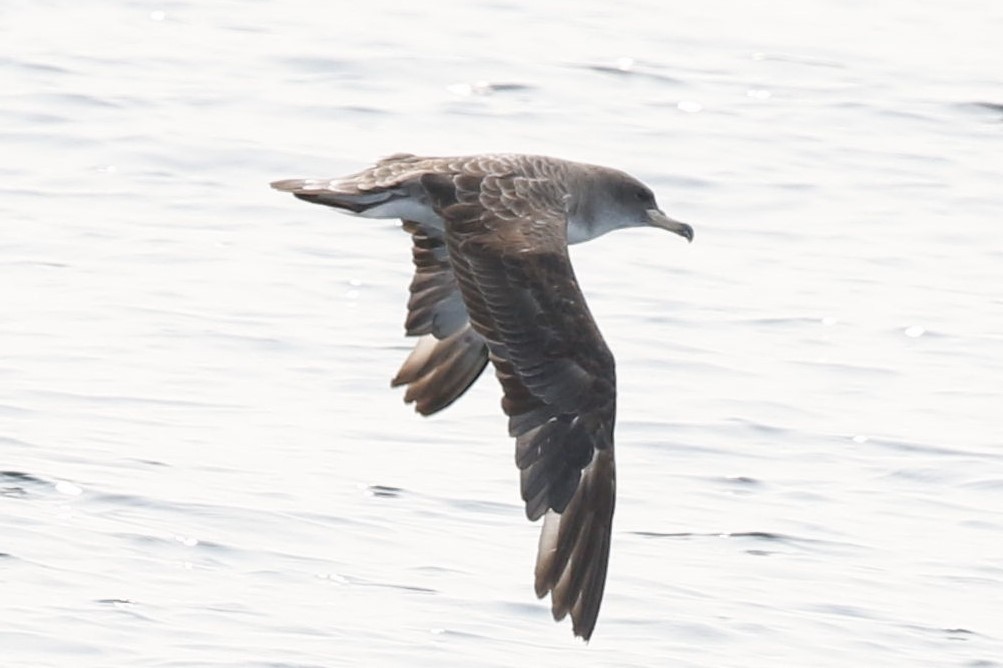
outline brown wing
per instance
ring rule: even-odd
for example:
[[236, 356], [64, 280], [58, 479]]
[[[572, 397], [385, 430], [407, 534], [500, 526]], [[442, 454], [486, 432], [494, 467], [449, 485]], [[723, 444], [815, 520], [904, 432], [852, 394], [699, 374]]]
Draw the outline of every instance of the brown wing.
[[[415, 404], [416, 411], [427, 416], [448, 407], [466, 391], [480, 375], [487, 364], [488, 350], [481, 337], [470, 327], [464, 305], [451, 268], [442, 232], [413, 221], [403, 220], [404, 229], [412, 235], [415, 272], [410, 288], [411, 294], [405, 326], [408, 335], [421, 337], [391, 382], [392, 387], [406, 385], [405, 402]], [[373, 167], [341, 180], [289, 179], [272, 183], [273, 188], [291, 193], [303, 200], [363, 215], [372, 208], [383, 206], [397, 199], [408, 199], [422, 170], [448, 169], [447, 161], [440, 159], [423, 159], [407, 154], [399, 154], [382, 160]]]
[[509, 418], [509, 433], [516, 438], [516, 462], [521, 471], [521, 492], [531, 521], [545, 516], [536, 568], [536, 593], [541, 597], [551, 593], [553, 617], [560, 619], [570, 612], [575, 634], [588, 639], [593, 632], [603, 594], [608, 561], [615, 494], [613, 432], [615, 417], [615, 363], [584, 301], [568, 258], [563, 214], [555, 198], [544, 198], [545, 212], [531, 219], [513, 217], [505, 205], [505, 193], [511, 189], [504, 183], [475, 183], [431, 174], [421, 180], [446, 222], [446, 235], [452, 266], [474, 329], [485, 339], [505, 395], [501, 405]]
[[412, 235], [412, 249], [415, 272], [411, 283], [406, 324], [407, 335], [421, 337], [391, 383], [394, 387], [406, 384], [405, 401], [415, 403], [416, 410], [423, 415], [429, 415], [447, 407], [466, 391], [482, 372], [488, 361], [488, 350], [481, 336], [471, 328], [442, 234], [412, 221], [404, 220], [404, 229]]

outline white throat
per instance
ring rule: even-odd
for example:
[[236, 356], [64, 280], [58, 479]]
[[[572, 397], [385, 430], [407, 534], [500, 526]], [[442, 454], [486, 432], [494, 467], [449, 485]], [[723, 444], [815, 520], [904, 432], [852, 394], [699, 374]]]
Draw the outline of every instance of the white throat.
[[618, 221], [601, 218], [596, 220], [587, 221], [581, 218], [574, 216], [570, 216], [568, 220], [567, 231], [567, 239], [569, 244], [575, 244], [589, 241], [614, 230], [629, 226], [618, 222]]

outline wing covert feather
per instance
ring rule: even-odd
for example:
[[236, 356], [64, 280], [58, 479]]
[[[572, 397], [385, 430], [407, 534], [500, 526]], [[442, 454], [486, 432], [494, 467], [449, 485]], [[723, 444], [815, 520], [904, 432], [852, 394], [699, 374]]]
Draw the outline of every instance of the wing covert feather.
[[536, 591], [539, 597], [551, 593], [553, 616], [558, 620], [571, 613], [575, 633], [588, 640], [594, 628], [604, 590], [615, 501], [615, 474], [613, 435], [615, 416], [615, 362], [593, 319], [576, 280], [567, 251], [563, 213], [555, 208], [534, 219], [513, 217], [500, 197], [486, 205], [471, 195], [480, 191], [471, 183], [457, 183], [442, 175], [422, 179], [438, 212], [446, 221], [446, 241], [453, 269], [473, 328], [485, 339], [504, 394], [502, 408], [509, 417], [509, 431], [516, 439], [516, 458], [527, 515], [532, 521], [545, 516], [536, 568]]

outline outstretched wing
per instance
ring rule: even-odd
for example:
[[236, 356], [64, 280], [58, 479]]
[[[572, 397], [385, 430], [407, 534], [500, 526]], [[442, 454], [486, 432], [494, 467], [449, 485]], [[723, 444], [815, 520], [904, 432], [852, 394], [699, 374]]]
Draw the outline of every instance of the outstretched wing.
[[412, 235], [412, 249], [415, 271], [410, 287], [410, 296], [405, 327], [408, 335], [421, 337], [391, 383], [394, 387], [406, 384], [405, 401], [415, 403], [416, 410], [423, 415], [430, 415], [448, 406], [466, 391], [482, 372], [488, 361], [488, 350], [481, 336], [472, 329], [450, 262], [442, 232], [405, 219], [403, 228]]
[[421, 181], [446, 224], [446, 238], [451, 264], [473, 327], [485, 340], [505, 394], [501, 405], [509, 418], [509, 433], [516, 438], [516, 462], [521, 472], [521, 490], [529, 520], [544, 518], [536, 567], [536, 593], [541, 597], [551, 593], [553, 616], [559, 620], [570, 612], [575, 634], [588, 639], [593, 632], [604, 590], [615, 501], [615, 475], [613, 433], [615, 417], [615, 362], [591, 315], [576, 280], [568, 256], [563, 212], [555, 199], [530, 218], [514, 216], [505, 206], [505, 193], [517, 186], [503, 182], [478, 182], [439, 175], [425, 175]]
[[[406, 325], [407, 335], [421, 337], [391, 382], [392, 387], [406, 385], [405, 402], [415, 404], [416, 411], [427, 416], [446, 408], [462, 395], [480, 375], [487, 363], [488, 351], [482, 339], [470, 326], [464, 304], [451, 269], [442, 231], [432, 227], [404, 218], [401, 222], [412, 237], [412, 249], [415, 272], [411, 285]], [[422, 169], [443, 168], [443, 161], [434, 159], [422, 160], [406, 153], [383, 159], [373, 167], [345, 179], [335, 180], [313, 179], [291, 179], [273, 182], [272, 188], [291, 193], [301, 199], [362, 216], [389, 217], [412, 214], [429, 215], [428, 206], [411, 197]]]

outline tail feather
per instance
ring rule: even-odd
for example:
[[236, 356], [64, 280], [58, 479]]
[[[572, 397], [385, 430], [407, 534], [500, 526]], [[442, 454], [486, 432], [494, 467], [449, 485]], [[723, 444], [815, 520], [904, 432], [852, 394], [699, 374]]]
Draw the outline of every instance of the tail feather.
[[292, 194], [299, 199], [309, 202], [333, 207], [357, 214], [384, 203], [401, 194], [393, 190], [359, 190], [349, 183], [319, 179], [287, 179], [270, 183], [272, 188]]

